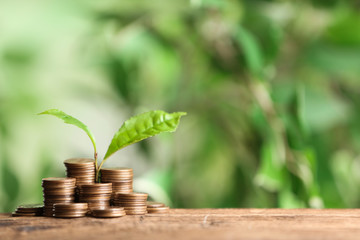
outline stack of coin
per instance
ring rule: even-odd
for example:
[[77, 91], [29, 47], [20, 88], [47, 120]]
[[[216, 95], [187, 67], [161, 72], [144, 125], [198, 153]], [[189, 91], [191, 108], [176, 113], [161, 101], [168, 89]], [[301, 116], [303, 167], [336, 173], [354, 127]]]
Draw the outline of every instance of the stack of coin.
[[104, 218], [108, 218], [121, 217], [126, 215], [124, 208], [120, 207], [109, 207], [111, 208], [101, 209], [94, 209], [91, 211], [93, 217]]
[[73, 159], [68, 159], [64, 161], [64, 164], [66, 168], [66, 171], [67, 177], [71, 177], [76, 178], [76, 186], [79, 186], [85, 184], [93, 184], [95, 181], [95, 162], [93, 159], [83, 158], [71, 158]]
[[167, 206], [165, 206], [165, 204], [157, 202], [147, 202], [147, 212], [151, 214], [151, 213], [155, 213], [160, 214], [168, 213], [170, 208]]
[[107, 208], [110, 206], [110, 202], [112, 191], [112, 184], [110, 183], [95, 183], [93, 184], [89, 184], [81, 185], [79, 188], [79, 202], [84, 202], [88, 203], [90, 209], [94, 208], [95, 209], [99, 209]]
[[127, 215], [143, 215], [147, 213], [147, 200], [148, 194], [144, 193], [138, 193], [134, 192], [132, 193], [117, 193], [115, 194], [114, 205], [124, 207], [125, 211]]
[[122, 193], [129, 193], [133, 192], [133, 169], [129, 168], [118, 167], [116, 168], [104, 168], [100, 170], [101, 172], [101, 182], [110, 183], [112, 183], [113, 191], [113, 198], [117, 192]]
[[84, 217], [88, 211], [88, 204], [86, 203], [56, 203], [58, 204], [54, 204], [54, 209], [53, 207], [54, 213], [54, 217], [63, 218], [73, 218]]
[[36, 216], [42, 216], [43, 214], [43, 205], [41, 204], [28, 204], [26, 205], [22, 205], [18, 206], [16, 210], [12, 214], [12, 216], [25, 216], [29, 217]]
[[44, 216], [48, 216], [49, 217], [53, 216], [53, 204], [58, 203], [70, 203], [74, 201], [75, 185], [76, 179], [74, 178], [45, 178], [43, 179], [42, 180], [43, 194], [44, 200]]

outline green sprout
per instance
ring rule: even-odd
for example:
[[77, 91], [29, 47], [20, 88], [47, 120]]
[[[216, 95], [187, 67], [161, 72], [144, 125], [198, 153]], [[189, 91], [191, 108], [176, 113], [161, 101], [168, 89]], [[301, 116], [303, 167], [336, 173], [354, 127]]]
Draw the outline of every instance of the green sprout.
[[119, 150], [127, 146], [153, 136], [163, 132], [174, 132], [179, 124], [181, 116], [187, 115], [185, 112], [179, 112], [169, 113], [159, 110], [146, 112], [133, 117], [124, 122], [120, 128], [115, 134], [111, 142], [103, 159], [99, 165], [98, 162], [98, 154], [95, 139], [93, 135], [87, 126], [77, 119], [57, 109], [52, 109], [39, 113], [39, 115], [46, 114], [55, 116], [61, 119], [68, 124], [74, 125], [84, 130], [91, 140], [94, 150], [94, 155], [96, 174], [95, 182], [99, 182], [99, 173], [101, 168], [107, 159], [113, 154]]

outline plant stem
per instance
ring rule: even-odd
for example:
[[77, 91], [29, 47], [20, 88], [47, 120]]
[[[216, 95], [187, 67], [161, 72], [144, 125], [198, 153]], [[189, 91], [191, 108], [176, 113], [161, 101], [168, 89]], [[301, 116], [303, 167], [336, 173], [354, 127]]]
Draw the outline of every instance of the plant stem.
[[98, 169], [99, 172], [102, 166], [105, 161], [105, 159], [103, 159]]
[[98, 153], [96, 152], [94, 152], [95, 166], [96, 175], [95, 178], [95, 183], [98, 183], [99, 182], [98, 177], [98, 166], [97, 159]]
[[[100, 170], [102, 166], [106, 160], [107, 159], [103, 159], [100, 164], [100, 165], [96, 170], [96, 179], [98, 180], [99, 176]], [[98, 182], [100, 181], [96, 181]]]

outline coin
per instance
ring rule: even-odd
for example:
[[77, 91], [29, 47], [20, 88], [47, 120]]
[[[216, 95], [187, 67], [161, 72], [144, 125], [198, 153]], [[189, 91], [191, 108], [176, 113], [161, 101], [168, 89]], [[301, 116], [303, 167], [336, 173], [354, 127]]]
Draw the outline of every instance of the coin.
[[43, 184], [50, 184], [48, 185], [57, 184], [66, 184], [73, 185], [71, 184], [75, 183], [76, 179], [72, 178], [62, 178], [54, 177], [50, 177], [48, 178], [43, 178], [42, 180]]
[[84, 217], [88, 211], [88, 204], [86, 203], [59, 203], [53, 205], [53, 211], [54, 217], [67, 218]]
[[109, 218], [125, 216], [126, 214], [124, 208], [118, 207], [108, 207], [110, 208], [100, 209], [92, 209], [91, 212], [93, 217], [105, 218]]
[[148, 194], [146, 193], [133, 192], [131, 193], [120, 193], [118, 192], [116, 193], [113, 201], [114, 205], [124, 207], [126, 214], [131, 215], [142, 215], [147, 213], [147, 205], [146, 205]]
[[35, 213], [24, 213], [12, 212], [12, 216], [15, 217], [31, 217], [40, 216]]
[[125, 208], [126, 215], [145, 215], [147, 212], [146, 208], [142, 209], [129, 209]]
[[43, 215], [45, 216], [52, 217], [54, 213], [53, 208], [54, 204], [63, 203], [72, 203], [75, 199], [75, 188], [76, 178], [44, 178], [42, 181], [43, 192], [44, 202], [44, 208]]
[[117, 192], [116, 197], [120, 199], [147, 199], [148, 195], [147, 193], [133, 192], [131, 193], [126, 194], [118, 193]]
[[151, 214], [152, 213], [156, 213], [161, 214], [170, 212], [169, 211], [169, 207], [167, 206], [163, 206], [165, 207], [147, 207], [147, 212]]
[[113, 202], [118, 204], [116, 205], [123, 206], [146, 206], [146, 205], [145, 201], [139, 201], [135, 202], [127, 201], [128, 202], [120, 201], [116, 201], [116, 200]]
[[86, 209], [88, 208], [88, 204], [86, 203], [61, 203], [57, 204], [54, 204], [54, 208], [59, 209]]
[[112, 167], [110, 168], [102, 168], [101, 171], [102, 172], [116, 173], [121, 172], [127, 172], [125, 173], [131, 172], [132, 174], [133, 170], [132, 168], [122, 167]]
[[93, 189], [97, 191], [100, 190], [112, 190], [112, 183], [93, 183], [95, 184], [82, 185], [80, 188], [80, 190], [87, 190], [91, 191]]
[[78, 186], [86, 184], [91, 184], [95, 183], [95, 162], [93, 159], [83, 158], [72, 158], [64, 161], [64, 164], [66, 168], [66, 176], [76, 178], [76, 186]]
[[18, 206], [16, 210], [12, 214], [12, 216], [16, 217], [23, 216], [31, 217], [32, 216], [42, 216], [43, 214], [44, 206], [41, 204], [25, 204], [27, 205], [22, 205]]
[[93, 159], [87, 158], [69, 158], [71, 159], [67, 159], [63, 162], [66, 164], [73, 164], [77, 165], [86, 164], [95, 164], [95, 161]]
[[91, 184], [83, 185], [79, 186], [79, 201], [82, 202], [86, 202], [89, 204], [89, 208], [91, 209], [96, 208], [106, 208], [110, 206], [110, 202], [112, 190], [112, 183], [93, 183], [95, 184]]
[[163, 207], [166, 205], [164, 203], [149, 201], [147, 203], [147, 207], [154, 208], [159, 207]]
[[65, 214], [61, 213], [57, 213], [57, 214], [52, 215], [57, 218], [76, 218], [85, 217], [86, 215], [86, 213], [69, 213]]

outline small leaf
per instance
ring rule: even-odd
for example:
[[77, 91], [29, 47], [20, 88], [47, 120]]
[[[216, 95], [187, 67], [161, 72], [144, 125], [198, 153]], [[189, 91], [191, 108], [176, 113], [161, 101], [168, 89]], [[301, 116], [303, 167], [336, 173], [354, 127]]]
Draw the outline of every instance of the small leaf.
[[248, 68], [249, 68], [250, 72], [256, 76], [261, 76], [264, 63], [262, 62], [264, 61], [260, 47], [255, 37], [251, 32], [244, 28], [240, 26], [239, 26], [236, 33], [235, 38], [235, 39], [237, 43], [241, 48], [243, 52], [246, 63]]
[[77, 119], [69, 115], [68, 115], [62, 111], [57, 109], [49, 109], [49, 110], [39, 113], [38, 115], [46, 114], [55, 116], [63, 120], [65, 123], [77, 126], [78, 127], [85, 131], [86, 133], [89, 137], [93, 145], [95, 156], [97, 151], [96, 149], [96, 146], [95, 139], [93, 135], [90, 131], [87, 126]]
[[181, 116], [186, 115], [186, 112], [177, 112], [170, 114], [163, 111], [157, 110], [159, 111], [152, 111], [140, 114], [131, 118], [125, 122], [114, 136], [108, 149], [105, 155], [104, 160], [117, 151], [127, 146], [158, 134], [164, 132], [174, 132], [178, 126]]

